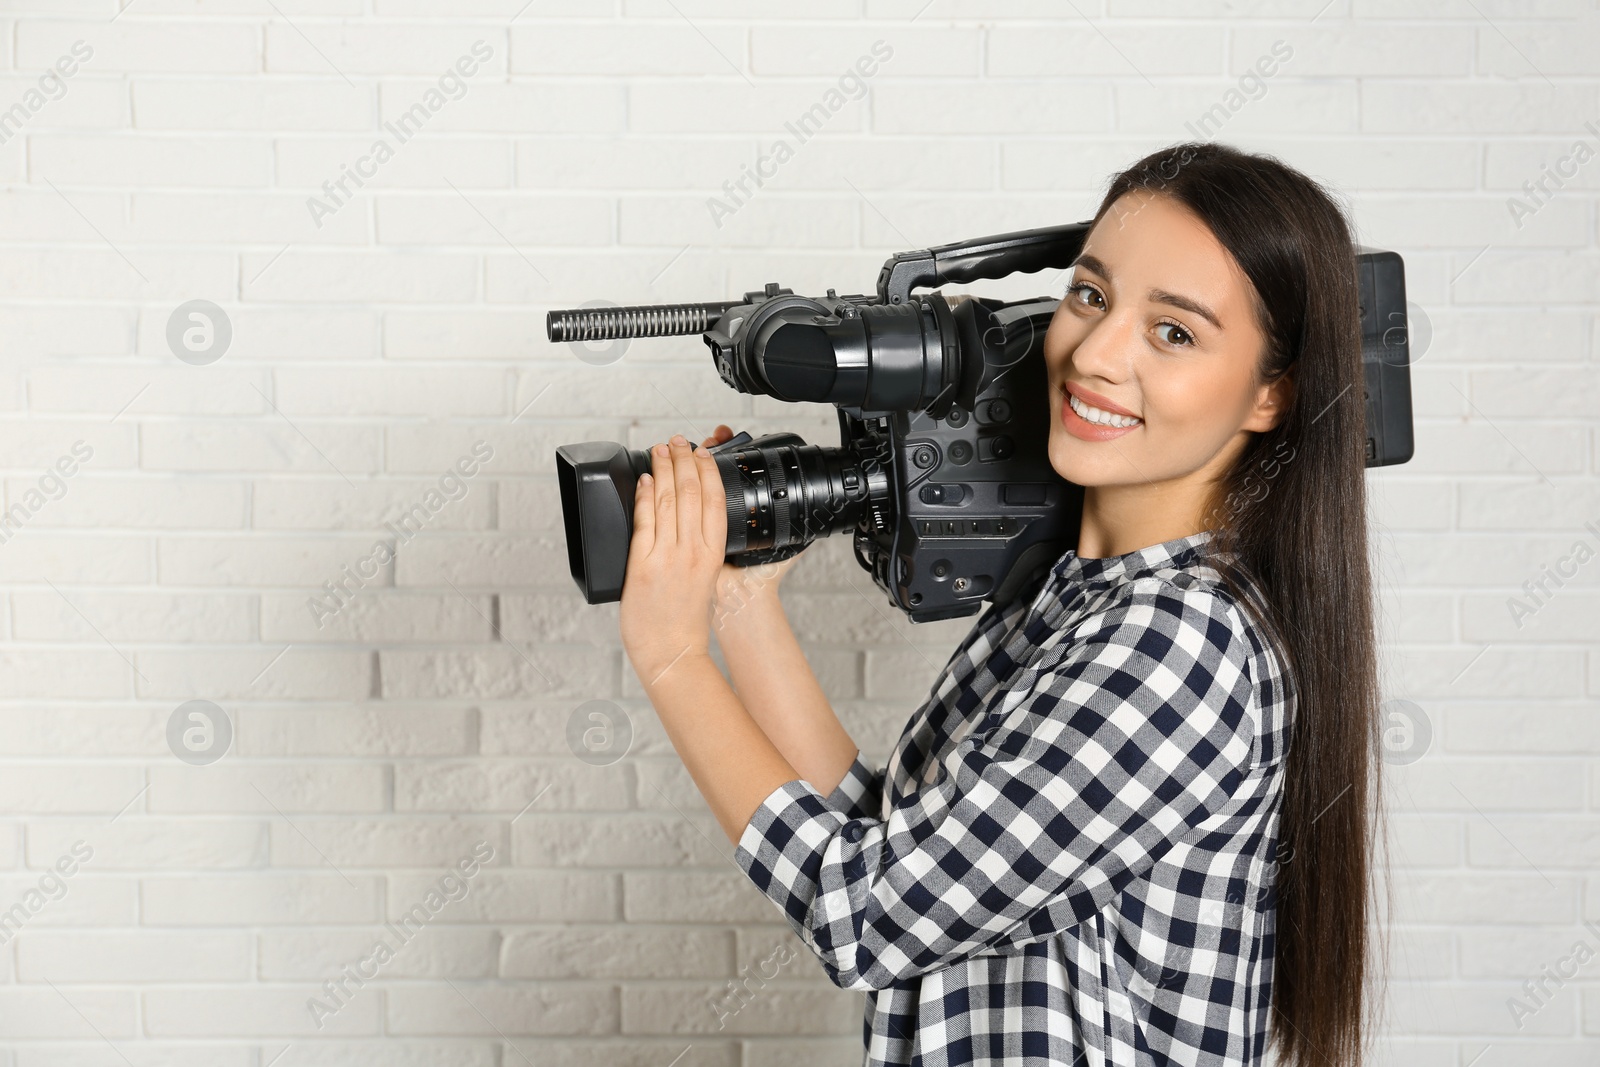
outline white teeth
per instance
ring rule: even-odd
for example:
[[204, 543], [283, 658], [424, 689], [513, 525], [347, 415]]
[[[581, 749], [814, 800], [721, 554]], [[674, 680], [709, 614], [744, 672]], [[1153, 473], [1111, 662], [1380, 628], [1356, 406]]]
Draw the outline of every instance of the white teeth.
[[1074, 411], [1087, 421], [1098, 424], [1115, 427], [1128, 427], [1138, 425], [1142, 420], [1134, 417], [1115, 414], [1087, 405], [1075, 395], [1069, 393], [1069, 403]]

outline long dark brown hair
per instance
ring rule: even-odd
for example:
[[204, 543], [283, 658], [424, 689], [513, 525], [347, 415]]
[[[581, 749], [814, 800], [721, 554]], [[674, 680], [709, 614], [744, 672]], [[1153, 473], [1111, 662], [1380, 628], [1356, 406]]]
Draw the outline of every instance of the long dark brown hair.
[[1131, 208], [1137, 197], [1114, 207], [1123, 194], [1144, 190], [1171, 197], [1203, 221], [1252, 283], [1257, 324], [1266, 340], [1256, 371], [1256, 386], [1290, 375], [1292, 401], [1274, 429], [1256, 433], [1213, 490], [1208, 555], [1232, 592], [1262, 625], [1289, 674], [1292, 714], [1279, 821], [1270, 1041], [1284, 1067], [1360, 1064], [1378, 1027], [1388, 940], [1368, 932], [1375, 915], [1368, 893], [1387, 866], [1373, 852], [1383, 848], [1379, 695], [1365, 490], [1365, 414], [1356, 246], [1344, 206], [1313, 179], [1273, 157], [1217, 143], [1190, 142], [1158, 150], [1114, 176], [1094, 218]]

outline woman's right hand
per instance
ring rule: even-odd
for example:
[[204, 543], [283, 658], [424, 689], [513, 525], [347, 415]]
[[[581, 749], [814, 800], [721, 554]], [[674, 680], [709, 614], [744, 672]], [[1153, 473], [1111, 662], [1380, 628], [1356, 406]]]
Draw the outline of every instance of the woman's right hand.
[[[736, 609], [750, 600], [767, 595], [776, 596], [781, 580], [804, 551], [781, 561], [745, 567], [726, 562], [722, 563], [717, 582], [717, 613], [719, 617]], [[713, 434], [702, 442], [702, 447], [713, 447], [729, 440], [735, 435], [732, 429], [723, 423], [715, 427]]]

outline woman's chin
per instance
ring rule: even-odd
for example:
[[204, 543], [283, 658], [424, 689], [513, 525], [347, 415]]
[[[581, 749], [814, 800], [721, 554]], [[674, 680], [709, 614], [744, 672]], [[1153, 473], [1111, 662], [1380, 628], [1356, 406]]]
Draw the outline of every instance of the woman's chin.
[[1049, 450], [1051, 465], [1057, 474], [1068, 481], [1083, 487], [1138, 484], [1146, 480], [1139, 470], [1132, 466], [1123, 454], [1108, 451], [1103, 444], [1080, 441], [1062, 433], [1059, 438], [1052, 438]]
[[1094, 458], [1085, 454], [1085, 442], [1078, 441], [1065, 434], [1053, 435], [1049, 445], [1049, 457], [1053, 468], [1057, 474], [1066, 480], [1080, 486], [1099, 484], [1106, 476], [1106, 472], [1099, 470]]

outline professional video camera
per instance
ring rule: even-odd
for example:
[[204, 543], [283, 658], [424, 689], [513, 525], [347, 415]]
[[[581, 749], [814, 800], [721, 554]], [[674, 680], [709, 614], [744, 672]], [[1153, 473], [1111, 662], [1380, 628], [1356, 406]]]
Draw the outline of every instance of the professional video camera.
[[[805, 297], [772, 283], [733, 302], [552, 310], [546, 325], [551, 342], [703, 334], [721, 378], [737, 391], [838, 407], [840, 446], [809, 445], [794, 433], [737, 436], [713, 448], [727, 501], [727, 561], [744, 566], [787, 558], [822, 536], [852, 530], [856, 559], [913, 623], [975, 615], [984, 600], [1005, 601], [1076, 543], [1084, 490], [1056, 474], [1046, 454], [1052, 416], [1042, 340], [1060, 299], [1043, 297], [1010, 302], [911, 290], [1071, 266], [1091, 228], [1090, 221], [985, 237], [892, 256], [880, 269], [876, 295]], [[648, 451], [593, 441], [557, 447], [557, 465], [571, 573], [590, 604], [619, 600], [625, 572], [637, 478], [651, 467]], [[1413, 454], [1404, 266], [1398, 253], [1358, 247], [1369, 466], [1403, 463]]]

